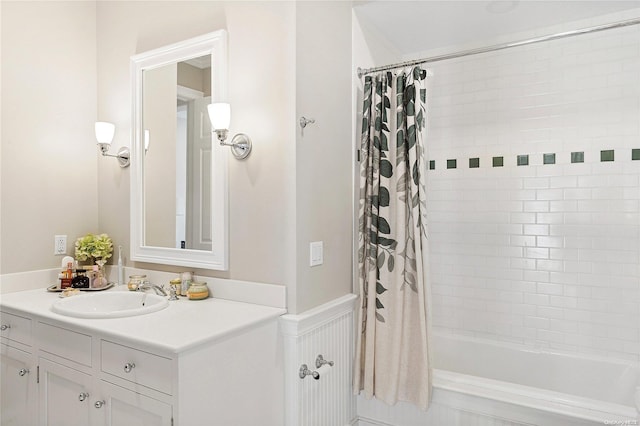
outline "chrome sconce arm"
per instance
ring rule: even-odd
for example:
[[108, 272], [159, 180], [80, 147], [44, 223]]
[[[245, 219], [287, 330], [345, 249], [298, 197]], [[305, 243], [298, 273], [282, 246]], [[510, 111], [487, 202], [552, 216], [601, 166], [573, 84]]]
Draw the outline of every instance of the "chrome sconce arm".
[[[215, 131], [218, 135], [218, 137], [221, 146], [230, 146], [232, 153], [237, 160], [245, 159], [250, 154], [252, 147], [251, 139], [246, 134], [240, 133], [235, 135], [232, 139], [230, 143], [225, 141], [228, 131], [224, 130], [217, 130]], [[225, 135], [222, 139], [218, 133], [224, 131]]]
[[121, 147], [116, 154], [108, 154], [109, 144], [105, 144], [99, 143], [100, 149], [103, 156], [108, 157], [113, 157], [117, 158], [119, 163], [120, 167], [126, 167], [130, 165], [130, 150], [125, 147]]

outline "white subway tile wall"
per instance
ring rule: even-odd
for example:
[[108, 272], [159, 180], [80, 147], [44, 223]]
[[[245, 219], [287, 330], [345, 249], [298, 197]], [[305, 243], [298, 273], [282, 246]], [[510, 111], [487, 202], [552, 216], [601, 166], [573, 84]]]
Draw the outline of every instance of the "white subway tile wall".
[[[435, 163], [435, 169], [427, 171], [433, 322], [438, 331], [519, 343], [536, 348], [545, 348], [640, 361], [640, 169], [639, 152], [631, 150], [640, 148], [640, 27], [635, 26], [428, 65], [435, 73], [428, 80], [427, 158]], [[493, 157], [503, 157], [503, 167], [493, 167]], [[479, 167], [469, 168], [469, 158], [479, 158]], [[457, 159], [457, 168], [447, 168], [447, 160]]]

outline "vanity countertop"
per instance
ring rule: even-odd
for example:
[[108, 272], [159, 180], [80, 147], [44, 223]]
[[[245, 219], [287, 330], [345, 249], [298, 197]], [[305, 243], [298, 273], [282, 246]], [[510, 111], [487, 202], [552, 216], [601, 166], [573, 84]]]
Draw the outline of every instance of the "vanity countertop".
[[[276, 318], [286, 313], [285, 309], [214, 298], [192, 301], [185, 298], [170, 302], [168, 307], [160, 311], [144, 315], [109, 319], [86, 319], [70, 317], [51, 312], [51, 304], [59, 299], [59, 293], [48, 292], [42, 289], [3, 294], [0, 298], [0, 310], [18, 314], [23, 313], [62, 327], [69, 326], [78, 331], [97, 333], [106, 338], [112, 337], [122, 341], [128, 341], [138, 346], [142, 345], [172, 353], [180, 353], [258, 325], [265, 321]], [[125, 287], [111, 289], [106, 291], [127, 291]]]

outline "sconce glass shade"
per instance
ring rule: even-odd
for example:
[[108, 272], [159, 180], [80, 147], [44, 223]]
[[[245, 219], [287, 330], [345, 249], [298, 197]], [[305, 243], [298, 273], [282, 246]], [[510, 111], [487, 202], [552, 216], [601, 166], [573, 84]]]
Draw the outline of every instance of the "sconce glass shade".
[[111, 123], [107, 122], [95, 122], [95, 133], [98, 143], [103, 144], [111, 144], [114, 136], [115, 130], [115, 125]]
[[95, 122], [95, 132], [98, 145], [103, 156], [116, 157], [121, 167], [128, 167], [130, 163], [130, 153], [129, 149], [125, 147], [121, 147], [118, 151], [116, 155], [108, 154], [115, 132], [115, 125], [108, 122]]
[[213, 130], [228, 130], [230, 123], [230, 104], [226, 103], [213, 103], [208, 106], [208, 112], [211, 123]]
[[226, 142], [228, 131], [230, 124], [230, 105], [227, 103], [212, 103], [207, 106], [209, 117], [211, 122], [212, 130], [216, 135], [221, 145], [231, 147], [232, 154], [239, 160], [247, 158], [250, 153], [252, 148], [252, 144], [251, 140], [247, 135], [240, 133], [233, 137], [231, 143]]
[[150, 142], [150, 131], [147, 129], [145, 129], [144, 132], [144, 147], [145, 153], [148, 151]]

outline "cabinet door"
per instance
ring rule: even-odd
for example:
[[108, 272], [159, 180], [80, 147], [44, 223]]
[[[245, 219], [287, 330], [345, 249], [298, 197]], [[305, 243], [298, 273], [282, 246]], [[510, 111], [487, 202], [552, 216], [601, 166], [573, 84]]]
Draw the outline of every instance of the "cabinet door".
[[105, 410], [106, 422], [108, 426], [172, 426], [172, 407], [171, 405], [137, 393], [113, 384], [103, 381], [101, 384], [101, 394], [105, 397], [103, 408]]
[[35, 380], [36, 372], [31, 355], [26, 352], [1, 344], [0, 350], [0, 426], [16, 426], [33, 425], [35, 420], [36, 392]]
[[39, 362], [40, 372], [39, 417], [41, 426], [75, 426], [102, 425], [99, 414], [93, 404], [96, 399], [92, 392], [93, 378], [89, 375], [40, 357]]

